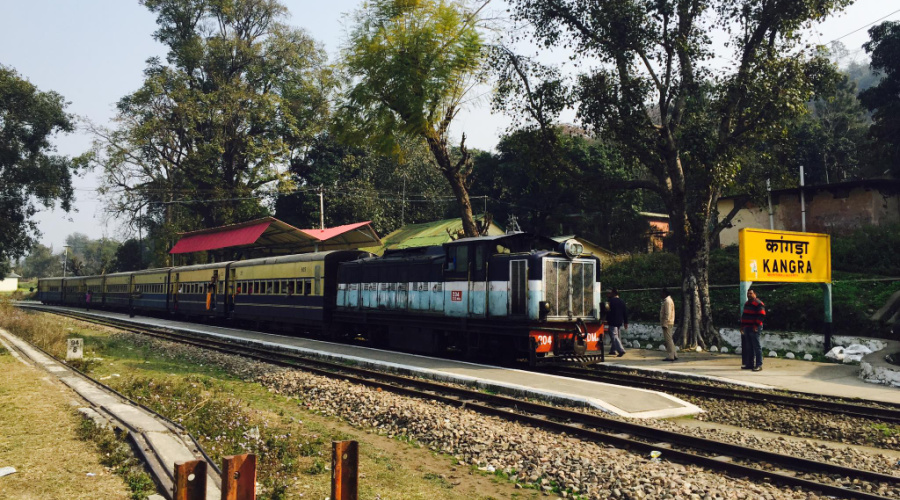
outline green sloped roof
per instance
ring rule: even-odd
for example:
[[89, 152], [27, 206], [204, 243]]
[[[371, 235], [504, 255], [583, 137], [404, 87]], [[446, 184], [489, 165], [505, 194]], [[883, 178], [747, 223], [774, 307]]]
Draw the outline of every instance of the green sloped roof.
[[[452, 240], [447, 232], [455, 233], [462, 229], [462, 222], [458, 218], [406, 225], [381, 238], [384, 246], [361, 248], [364, 250], [380, 254], [386, 249], [398, 249], [440, 245]], [[499, 235], [505, 232], [502, 228], [492, 222], [487, 235]], [[476, 216], [475, 220], [481, 220], [481, 217]]]

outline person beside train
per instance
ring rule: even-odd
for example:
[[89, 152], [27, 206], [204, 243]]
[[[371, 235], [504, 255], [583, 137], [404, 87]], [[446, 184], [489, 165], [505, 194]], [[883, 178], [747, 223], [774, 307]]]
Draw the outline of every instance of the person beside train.
[[616, 288], [612, 288], [609, 293], [608, 301], [607, 324], [609, 328], [611, 343], [609, 355], [615, 354], [621, 358], [626, 352], [622, 344], [620, 337], [620, 331], [623, 326], [626, 331], [628, 327], [627, 308], [624, 301], [620, 298]]
[[667, 288], [663, 288], [661, 292], [662, 299], [660, 313], [660, 321], [667, 353], [666, 361], [673, 361], [677, 360], [676, 351], [673, 339], [675, 316], [675, 310], [674, 303]]
[[747, 300], [744, 306], [741, 319], [742, 369], [751, 369], [754, 371], [761, 371], [762, 367], [762, 353], [760, 341], [760, 336], [763, 329], [763, 324], [766, 314], [765, 305], [762, 301], [758, 299], [753, 288], [747, 291]]

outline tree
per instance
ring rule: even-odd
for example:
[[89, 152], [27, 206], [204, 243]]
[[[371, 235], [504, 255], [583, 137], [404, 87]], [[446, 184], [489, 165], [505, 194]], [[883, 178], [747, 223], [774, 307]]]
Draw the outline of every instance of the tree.
[[95, 240], [82, 233], [73, 233], [66, 238], [66, 244], [70, 247], [68, 252], [69, 268], [77, 271], [76, 275], [99, 275], [111, 271], [116, 252], [120, 245], [117, 241], [104, 238]]
[[275, 0], [145, 0], [141, 2], [156, 15], [159, 28], [153, 36], [169, 48], [166, 62], [150, 58], [141, 89], [119, 100], [116, 130], [94, 127], [105, 176], [103, 190], [111, 196], [107, 210], [130, 221], [132, 231], [142, 230], [156, 240], [172, 243], [176, 232], [233, 223], [265, 215], [278, 189], [291, 189], [285, 170], [292, 159], [302, 155], [312, 139], [319, 133], [328, 114], [328, 94], [333, 81], [324, 50], [304, 32], [281, 23], [287, 10]]
[[863, 177], [866, 173], [869, 121], [866, 111], [858, 100], [855, 83], [846, 74], [842, 74], [836, 84], [817, 92], [816, 98], [809, 104], [810, 113], [799, 117], [790, 131], [789, 136], [797, 142], [795, 160], [790, 163], [791, 168], [803, 164], [806, 174], [806, 182], [810, 184], [836, 182]]
[[[509, 214], [515, 215], [522, 229], [550, 236], [575, 234], [617, 251], [633, 251], [646, 246], [646, 233], [649, 227], [639, 214], [646, 200], [642, 192], [609, 190], [608, 185], [628, 178], [629, 171], [624, 166], [615, 146], [587, 137], [572, 127], [551, 127], [553, 149], [548, 152], [543, 131], [535, 128], [518, 129], [502, 137], [497, 147], [498, 154], [485, 153], [477, 156], [473, 188], [488, 195], [496, 207], [492, 211], [499, 221], [505, 221]], [[605, 182], [596, 182], [594, 173], [600, 167], [607, 175]]]
[[478, 236], [468, 191], [472, 164], [471, 152], [465, 147], [465, 133], [456, 152], [449, 147], [449, 129], [470, 90], [484, 79], [484, 49], [478, 26], [480, 9], [471, 9], [461, 2], [450, 0], [374, 0], [356, 12], [347, 48], [343, 52], [343, 65], [350, 81], [338, 114], [341, 136], [352, 142], [373, 144], [379, 152], [399, 154], [398, 140], [404, 136], [424, 141], [433, 155], [437, 168], [449, 184], [458, 204], [465, 236]]
[[324, 190], [325, 226], [333, 226], [371, 220], [377, 233], [386, 234], [406, 223], [421, 222], [446, 218], [448, 199], [452, 195], [434, 167], [430, 151], [419, 141], [401, 139], [399, 146], [402, 152], [400, 156], [379, 154], [370, 148], [342, 144], [331, 135], [325, 134], [315, 140], [302, 161], [296, 161], [291, 165], [292, 180], [299, 188], [296, 192], [280, 196], [276, 204], [276, 217], [300, 228], [318, 227], [320, 220], [320, 203], [318, 191], [320, 187]]
[[[754, 178], [752, 171], [768, 176], [777, 166], [774, 149], [781, 145], [787, 121], [803, 113], [819, 79], [833, 74], [833, 67], [821, 53], [806, 54], [799, 43], [800, 29], [848, 4], [850, 0], [736, 1], [663, 0], [652, 2], [621, 0], [602, 2], [573, 0], [515, 0], [515, 18], [532, 24], [537, 42], [548, 47], [572, 47], [574, 58], [596, 60], [597, 67], [579, 76], [576, 88], [580, 120], [602, 137], [619, 145], [626, 162], [641, 165], [644, 174], [618, 186], [653, 191], [663, 198], [681, 263], [683, 307], [679, 332], [685, 345], [711, 346], [722, 342], [713, 326], [708, 287], [709, 250], [711, 242], [735, 214], [716, 214], [717, 199], [739, 178]], [[731, 66], [721, 64], [710, 32], [714, 29], [722, 30], [733, 56]]]
[[862, 45], [872, 58], [871, 67], [877, 72], [884, 75], [880, 82], [860, 93], [860, 100], [869, 110], [874, 112], [873, 117], [874, 122], [870, 130], [871, 135], [875, 142], [874, 146], [883, 165], [896, 177], [900, 177], [900, 22], [887, 21], [869, 29], [870, 41]]
[[138, 240], [133, 238], [127, 240], [117, 247], [115, 255], [112, 265], [113, 272], [133, 271], [145, 269], [145, 263], [142, 259], [141, 244]]
[[62, 255], [54, 255], [51, 248], [45, 246], [40, 244], [35, 244], [23, 261], [20, 274], [24, 277], [29, 278], [40, 278], [56, 276], [62, 274]]
[[35, 245], [39, 232], [32, 218], [41, 206], [53, 208], [58, 200], [64, 211], [70, 211], [74, 196], [70, 178], [86, 165], [87, 155], [73, 158], [57, 155], [50, 139], [58, 133], [68, 133], [74, 131], [74, 118], [65, 111], [67, 104], [62, 96], [54, 92], [44, 92], [20, 76], [13, 69], [0, 65], [0, 275], [7, 274], [9, 259], [21, 257]]

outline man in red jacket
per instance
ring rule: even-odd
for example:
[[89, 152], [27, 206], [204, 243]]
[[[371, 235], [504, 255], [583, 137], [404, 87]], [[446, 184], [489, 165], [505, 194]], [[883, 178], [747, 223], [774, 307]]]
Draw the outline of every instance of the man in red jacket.
[[751, 369], [754, 371], [761, 371], [762, 367], [762, 352], [760, 342], [760, 337], [763, 327], [763, 321], [766, 315], [765, 306], [763, 302], [757, 299], [754, 289], [749, 289], [747, 293], [748, 299], [744, 305], [741, 322], [742, 358], [743, 362], [742, 369]]

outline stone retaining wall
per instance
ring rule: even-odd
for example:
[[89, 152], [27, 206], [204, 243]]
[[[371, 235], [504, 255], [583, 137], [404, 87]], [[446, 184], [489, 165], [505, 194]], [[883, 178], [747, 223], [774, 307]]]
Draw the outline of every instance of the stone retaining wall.
[[[873, 352], [860, 362], [860, 378], [870, 382], [900, 387], [900, 367], [888, 364], [883, 358], [889, 353], [885, 351], [889, 346], [898, 343], [880, 339], [835, 334], [832, 338], [833, 345], [847, 347], [854, 344], [864, 345]], [[824, 336], [820, 334], [808, 333], [768, 331], [764, 329], [760, 339], [764, 354], [768, 356], [771, 351], [777, 352], [779, 356], [797, 359], [812, 359], [814, 354], [819, 355], [823, 354], [824, 344]], [[664, 350], [662, 331], [660, 325], [641, 323], [632, 323], [627, 330], [621, 330], [622, 341], [633, 347], [637, 347]], [[740, 353], [740, 331], [735, 328], [720, 328], [719, 332], [725, 345], [721, 352]], [[720, 351], [715, 346], [711, 351]]]

